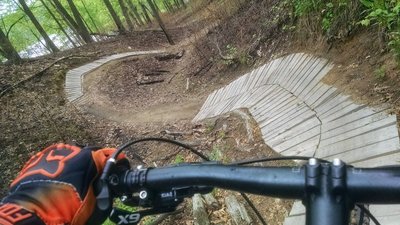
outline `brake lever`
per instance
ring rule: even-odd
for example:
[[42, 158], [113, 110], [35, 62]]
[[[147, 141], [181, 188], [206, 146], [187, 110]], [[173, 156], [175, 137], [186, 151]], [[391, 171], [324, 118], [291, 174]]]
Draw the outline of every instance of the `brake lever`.
[[109, 217], [111, 221], [115, 222], [117, 224], [121, 224], [134, 225], [138, 224], [143, 217], [146, 216], [164, 213], [174, 212], [179, 204], [183, 202], [184, 198], [188, 197], [192, 197], [196, 193], [205, 194], [210, 192], [214, 189], [212, 187], [204, 186], [190, 186], [184, 187], [174, 188], [169, 191], [153, 192], [149, 190], [144, 190], [140, 191], [139, 195], [139, 199], [134, 197], [129, 198], [121, 199], [122, 203], [126, 205], [138, 205], [144, 207], [153, 207], [153, 208], [136, 212], [132, 212], [125, 210], [114, 207]]

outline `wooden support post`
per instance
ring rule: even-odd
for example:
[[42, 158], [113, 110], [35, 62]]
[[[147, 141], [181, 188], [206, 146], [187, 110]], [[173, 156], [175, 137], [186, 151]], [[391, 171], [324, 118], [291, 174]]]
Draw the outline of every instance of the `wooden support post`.
[[153, 15], [157, 20], [161, 28], [166, 36], [169, 43], [169, 44], [173, 45], [175, 44], [168, 32], [158, 12], [152, 0], [147, 0], [148, 3], [150, 7], [153, 12]]

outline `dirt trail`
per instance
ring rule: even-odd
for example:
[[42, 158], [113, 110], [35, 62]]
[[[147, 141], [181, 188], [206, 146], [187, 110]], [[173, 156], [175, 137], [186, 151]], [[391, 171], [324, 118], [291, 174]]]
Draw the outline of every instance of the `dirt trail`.
[[[97, 116], [117, 122], [124, 123], [135, 123], [133, 124], [147, 123], [166, 122], [192, 119], [196, 115], [200, 108], [203, 103], [196, 99], [175, 104], [171, 103], [156, 105], [138, 112], [131, 112], [128, 110], [120, 110], [115, 108], [109, 107], [104, 107], [97, 105], [90, 105], [85, 108], [86, 112], [90, 113]], [[132, 109], [132, 111], [136, 111], [138, 109]]]
[[[121, 123], [134, 124], [165, 122], [171, 122], [183, 120], [190, 120], [195, 117], [206, 97], [213, 88], [209, 86], [205, 89], [192, 80], [189, 80], [187, 72], [193, 70], [188, 65], [192, 64], [191, 57], [194, 42], [206, 35], [208, 31], [218, 24], [215, 22], [199, 30], [186, 39], [182, 41], [177, 45], [166, 48], [167, 54], [182, 54], [182, 56], [168, 60], [156, 58], [165, 54], [137, 56], [112, 61], [85, 75], [83, 81], [84, 95], [81, 100], [77, 105], [87, 113], [106, 119]], [[162, 80], [162, 82], [148, 85], [139, 85], [139, 80], [144, 78], [151, 80]], [[156, 71], [164, 71], [160, 74], [150, 75]]]

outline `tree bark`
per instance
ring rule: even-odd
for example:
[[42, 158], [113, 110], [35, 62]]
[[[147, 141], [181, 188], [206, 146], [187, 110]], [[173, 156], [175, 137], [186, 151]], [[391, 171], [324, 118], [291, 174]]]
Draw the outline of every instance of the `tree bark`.
[[86, 43], [90, 43], [94, 41], [93, 40], [88, 29], [85, 24], [78, 10], [73, 2], [73, 0], [67, 0], [68, 3], [75, 19], [76, 24], [77, 22], [79, 32]]
[[0, 27], [0, 42], [1, 52], [4, 57], [12, 62], [19, 62], [21, 59], [18, 53], [15, 49], [14, 47], [6, 36], [2, 29]]
[[136, 18], [136, 19], [140, 25], [144, 25], [144, 23], [141, 18], [141, 17], [138, 12], [137, 9], [138, 8], [134, 5], [133, 4], [131, 1], [132, 0], [127, 0], [128, 5], [130, 9], [134, 14]]
[[84, 8], [90, 19], [92, 23], [96, 30], [96, 32], [100, 32], [100, 31], [93, 18], [89, 12], [89, 10], [87, 8], [85, 2], [84, 4], [84, 0], [81, 0], [82, 3]]
[[146, 6], [142, 3], [140, 3], [140, 5], [142, 9], [143, 13], [147, 23], [151, 23], [151, 19], [149, 15], [148, 14], [148, 10]]
[[103, 1], [105, 4], [115, 23], [119, 32], [121, 33], [125, 33], [126, 32], [125, 28], [122, 23], [120, 19], [115, 11], [112, 6], [109, 0], [103, 0]]
[[53, 0], [52, 3], [54, 3], [53, 5], [64, 19], [73, 31], [77, 37], [79, 37], [81, 41], [86, 42], [85, 37], [79, 32], [79, 28], [77, 24], [74, 20], [69, 14], [63, 6], [59, 1], [60, 0]]
[[147, 0], [148, 3], [150, 7], [153, 12], [154, 17], [156, 18], [159, 24], [159, 25], [163, 31], [166, 36], [169, 43], [169, 44], [173, 45], [175, 44], [167, 30], [157, 10], [155, 5], [154, 4], [152, 0]]
[[51, 49], [52, 52], [58, 52], [59, 50], [54, 43], [47, 34], [46, 32], [40, 24], [24, 0], [18, 0], [24, 11], [30, 19], [33, 24], [45, 41], [47, 46]]
[[181, 4], [184, 8], [186, 8], [186, 4], [185, 4], [184, 0], [179, 0]]
[[40, 1], [42, 4], [46, 9], [57, 24], [59, 28], [64, 34], [69, 41], [71, 42], [74, 47], [78, 47], [77, 46], [70, 36], [69, 35], [65, 30], [61, 23], [59, 21], [51, 10], [44, 1], [45, 0], [40, 0]]
[[124, 16], [129, 29], [129, 30], [133, 30], [134, 28], [134, 26], [129, 16], [128, 10], [123, 0], [118, 0], [119, 4], [121, 8], [121, 10]]
[[171, 12], [172, 14], [172, 11], [169, 4], [166, 2], [166, 0], [163, 1], [164, 6], [170, 14]]

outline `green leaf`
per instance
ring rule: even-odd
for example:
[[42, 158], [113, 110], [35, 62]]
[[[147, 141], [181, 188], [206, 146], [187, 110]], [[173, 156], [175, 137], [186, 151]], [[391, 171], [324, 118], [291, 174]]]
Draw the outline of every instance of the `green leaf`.
[[373, 3], [372, 1], [366, 0], [360, 0], [361, 3], [365, 6], [369, 8], [372, 8], [374, 4]]
[[360, 23], [361, 25], [365, 26], [369, 26], [371, 21], [368, 19], [363, 19], [365, 20], [361, 20]]

